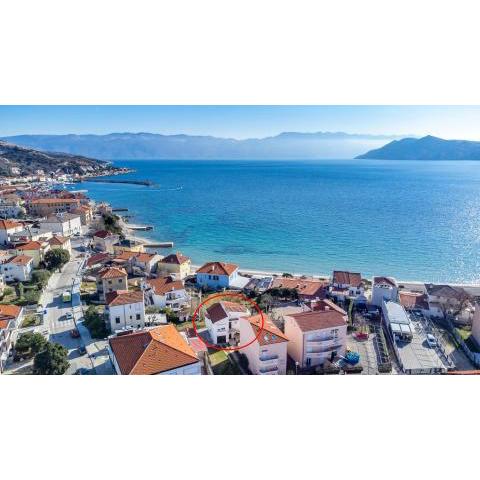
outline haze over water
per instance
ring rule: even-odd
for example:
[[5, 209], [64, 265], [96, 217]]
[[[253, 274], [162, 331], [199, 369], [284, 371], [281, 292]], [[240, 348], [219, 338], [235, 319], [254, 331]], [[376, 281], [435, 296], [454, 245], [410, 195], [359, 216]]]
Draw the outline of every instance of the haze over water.
[[244, 268], [308, 274], [330, 274], [333, 269], [358, 271], [365, 275], [392, 275], [399, 279], [439, 282], [480, 283], [480, 162], [340, 160], [305, 161], [121, 161], [114, 164], [136, 169], [135, 173], [115, 178], [148, 179], [157, 183], [157, 187], [86, 182], [73, 188], [88, 190], [92, 199], [109, 201], [114, 207], [127, 207], [133, 216], [132, 223], [153, 224], [156, 230], [141, 235], [158, 241], [173, 241], [177, 250], [190, 256], [195, 265], [210, 260], [232, 261]]

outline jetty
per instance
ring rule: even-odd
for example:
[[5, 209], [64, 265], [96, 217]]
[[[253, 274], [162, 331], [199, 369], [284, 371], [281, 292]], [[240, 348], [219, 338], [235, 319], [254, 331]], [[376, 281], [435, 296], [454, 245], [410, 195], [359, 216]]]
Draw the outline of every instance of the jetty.
[[112, 212], [127, 212], [128, 210], [128, 208], [112, 208]]
[[152, 243], [144, 244], [144, 247], [147, 248], [173, 248], [174, 244], [174, 242], [160, 242], [156, 243]]
[[135, 225], [127, 224], [127, 228], [131, 230], [140, 231], [148, 231], [153, 230], [154, 227], [151, 225]]

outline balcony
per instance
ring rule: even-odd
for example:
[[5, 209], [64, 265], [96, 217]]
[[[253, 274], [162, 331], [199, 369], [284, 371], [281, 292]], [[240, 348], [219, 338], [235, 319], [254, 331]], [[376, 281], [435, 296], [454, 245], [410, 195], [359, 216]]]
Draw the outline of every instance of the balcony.
[[262, 362], [266, 362], [274, 360], [278, 360], [279, 358], [279, 356], [277, 355], [271, 354], [269, 355], [263, 355], [259, 357], [259, 360]]
[[278, 366], [272, 366], [270, 367], [263, 367], [259, 369], [259, 374], [264, 375], [273, 374], [277, 374], [278, 370]]
[[327, 335], [329, 336], [318, 336], [308, 339], [307, 338], [307, 343], [310, 343], [317, 344], [321, 342], [326, 342], [334, 340], [338, 340], [338, 337], [331, 335]]
[[337, 351], [341, 349], [343, 345], [339, 344], [332, 344], [334, 345], [327, 346], [320, 348], [316, 348], [311, 351], [307, 350], [305, 353], [308, 355], [315, 356], [319, 356], [325, 353], [329, 353], [333, 351]]

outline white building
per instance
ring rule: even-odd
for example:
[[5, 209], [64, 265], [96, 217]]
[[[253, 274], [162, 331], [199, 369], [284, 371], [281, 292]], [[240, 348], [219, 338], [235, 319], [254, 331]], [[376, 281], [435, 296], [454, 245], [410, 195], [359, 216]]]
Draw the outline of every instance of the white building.
[[0, 244], [5, 245], [11, 242], [11, 236], [15, 233], [22, 231], [24, 228], [23, 224], [12, 220], [5, 220], [1, 219], [0, 222]]
[[110, 328], [112, 332], [130, 328], [143, 328], [145, 325], [145, 316], [144, 295], [143, 291], [126, 291], [119, 290], [111, 292], [105, 294], [106, 302], [105, 312], [108, 317]]
[[119, 240], [119, 235], [110, 232], [105, 230], [100, 230], [95, 232], [93, 236], [93, 248], [98, 251], [101, 251], [114, 254], [114, 246]]
[[186, 340], [176, 329], [174, 325], [167, 325], [138, 331], [123, 332], [109, 338], [109, 353], [117, 375], [201, 375], [201, 365], [197, 356]]
[[479, 347], [480, 345], [480, 308], [479, 303], [475, 304], [475, 309], [472, 322], [472, 326], [471, 335]]
[[32, 257], [25, 255], [18, 255], [10, 258], [6, 261], [0, 264], [0, 274], [2, 274], [6, 282], [14, 282], [18, 281], [25, 282], [31, 280], [31, 274], [34, 267], [34, 261]]
[[190, 298], [186, 291], [182, 280], [173, 280], [172, 277], [163, 277], [165, 278], [148, 279], [146, 282], [146, 295], [149, 297], [152, 304], [161, 308], [169, 307], [174, 311], [179, 311], [186, 305], [188, 305]]
[[371, 304], [376, 306], [382, 308], [383, 301], [392, 301], [396, 302], [398, 298], [398, 285], [396, 281], [393, 277], [382, 277], [374, 277], [373, 280], [372, 291]]
[[8, 218], [16, 218], [25, 215], [26, 211], [22, 204], [22, 200], [16, 195], [8, 195], [4, 196], [0, 196], [0, 216]]
[[68, 213], [61, 213], [57, 214], [51, 215], [44, 219], [39, 222], [41, 231], [48, 231], [65, 237], [69, 237], [81, 233], [81, 218], [79, 215]]
[[382, 311], [383, 317], [394, 338], [410, 342], [413, 337], [414, 329], [409, 316], [402, 305], [393, 301], [386, 301], [384, 300], [382, 304]]
[[239, 339], [239, 331], [238, 320], [242, 317], [250, 316], [250, 311], [243, 305], [238, 303], [227, 301], [221, 301], [209, 306], [204, 313], [206, 327], [214, 344], [238, 343]]
[[228, 288], [237, 279], [238, 273], [238, 266], [234, 264], [230, 264], [221, 262], [210, 262], [205, 264], [199, 269], [196, 272], [196, 282], [199, 287], [208, 289], [217, 290]]
[[239, 351], [248, 357], [248, 367], [252, 374], [257, 375], [282, 375], [286, 374], [287, 359], [287, 348], [288, 340], [285, 334], [278, 329], [266, 314], [263, 315], [263, 323], [261, 314], [240, 318], [238, 323], [239, 333], [239, 345], [245, 346]]
[[365, 288], [360, 273], [357, 273], [345, 271], [334, 271], [332, 277], [332, 286], [330, 290], [330, 295], [340, 301], [344, 301], [350, 298], [357, 301], [366, 302], [366, 298], [364, 294]]
[[0, 373], [2, 373], [8, 358], [12, 345], [12, 340], [13, 332], [19, 327], [23, 317], [23, 308], [15, 305], [0, 305]]

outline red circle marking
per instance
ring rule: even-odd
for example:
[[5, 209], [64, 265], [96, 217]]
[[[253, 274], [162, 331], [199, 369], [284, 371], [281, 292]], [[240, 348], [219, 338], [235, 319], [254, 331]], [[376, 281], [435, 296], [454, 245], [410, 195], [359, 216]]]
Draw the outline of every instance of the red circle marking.
[[[242, 349], [250, 345], [257, 340], [264, 329], [264, 323], [265, 321], [263, 312], [255, 301], [247, 297], [241, 293], [225, 292], [227, 293], [222, 293], [214, 294], [210, 296], [201, 303], [197, 307], [192, 317], [192, 325], [196, 335], [207, 347], [212, 348], [218, 350], [230, 351], [234, 351]], [[243, 345], [234, 346], [228, 347], [221, 347], [215, 344], [208, 342], [201, 337], [198, 333], [196, 324], [196, 320], [199, 312], [202, 307], [208, 302], [219, 297], [233, 297], [240, 298], [250, 303], [257, 311], [261, 317], [261, 325], [257, 334], [251, 341]]]

